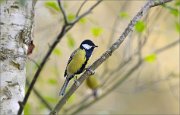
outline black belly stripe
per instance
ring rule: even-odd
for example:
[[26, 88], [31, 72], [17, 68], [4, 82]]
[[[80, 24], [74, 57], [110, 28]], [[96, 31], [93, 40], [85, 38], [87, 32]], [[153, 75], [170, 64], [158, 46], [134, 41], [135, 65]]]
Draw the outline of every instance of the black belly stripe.
[[86, 65], [89, 59], [86, 59], [85, 63], [81, 66], [81, 68], [74, 74], [78, 74], [82, 73], [85, 68]]
[[82, 73], [85, 68], [86, 65], [92, 53], [92, 51], [89, 51], [85, 50], [86, 52], [86, 61], [85, 62], [81, 67], [75, 74], [79, 74]]

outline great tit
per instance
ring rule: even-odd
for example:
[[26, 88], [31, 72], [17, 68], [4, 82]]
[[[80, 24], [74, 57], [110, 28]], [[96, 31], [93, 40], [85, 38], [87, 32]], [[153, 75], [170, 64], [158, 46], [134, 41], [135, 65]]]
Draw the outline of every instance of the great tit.
[[80, 47], [74, 51], [71, 55], [69, 59], [65, 70], [64, 77], [66, 77], [66, 79], [60, 91], [59, 95], [62, 95], [63, 96], [65, 92], [67, 86], [70, 80], [77, 74], [79, 74], [83, 72], [88, 61], [91, 56], [93, 51], [95, 47], [99, 47], [97, 46], [90, 40], [84, 40], [80, 45]]
[[100, 86], [100, 84], [98, 80], [95, 75], [93, 75], [89, 76], [86, 80], [86, 85], [89, 86], [87, 87], [91, 89], [94, 97], [97, 97], [98, 93], [98, 89]]

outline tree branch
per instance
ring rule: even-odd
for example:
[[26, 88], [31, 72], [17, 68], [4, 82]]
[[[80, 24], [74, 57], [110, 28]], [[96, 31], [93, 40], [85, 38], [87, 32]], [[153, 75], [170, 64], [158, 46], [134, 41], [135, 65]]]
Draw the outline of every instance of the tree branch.
[[180, 43], [180, 39], [178, 39], [168, 45], [158, 49], [155, 51], [153, 52], [157, 54], [161, 52], [170, 48], [179, 43]]
[[74, 20], [74, 21], [69, 23], [70, 25], [74, 25], [76, 23], [82, 18], [91, 12], [97, 5], [103, 1], [104, 0], [98, 0], [94, 5], [81, 15]]
[[87, 1], [88, 0], [84, 0], [80, 7], [79, 8], [76, 14], [76, 16], [77, 18], [82, 8], [85, 4]]
[[64, 22], [67, 26], [69, 24], [68, 21], [66, 13], [61, 3], [61, 0], [57, 0], [59, 7], [63, 15], [64, 21]]
[[78, 17], [76, 17], [76, 18], [73, 22], [69, 22], [69, 25], [72, 25], [65, 30], [68, 31], [74, 26], [75, 22], [76, 23], [81, 19], [91, 12], [95, 7], [103, 1], [104, 0], [99, 0], [92, 6], [90, 6], [92, 7], [88, 9], [88, 10]]
[[[124, 31], [120, 37], [106, 52], [100, 56], [100, 58], [95, 61], [89, 68], [89, 69], [94, 71], [95, 69], [101, 65], [104, 61], [108, 59], [111, 55], [121, 44], [127, 36], [133, 29], [134, 26], [137, 22], [138, 21], [146, 14], [151, 7], [163, 4], [167, 2], [173, 1], [171, 0], [159, 0], [157, 1], [153, 0], [149, 0], [136, 15], [131, 21], [128, 26]], [[70, 97], [77, 89], [80, 86], [78, 86], [74, 84], [73, 84], [69, 90], [65, 95], [57, 104], [53, 110], [50, 114], [53, 115], [60, 111], [65, 104], [66, 102]], [[89, 76], [91, 75], [91, 72], [87, 71], [85, 71], [78, 80], [80, 84], [81, 85], [84, 80]]]

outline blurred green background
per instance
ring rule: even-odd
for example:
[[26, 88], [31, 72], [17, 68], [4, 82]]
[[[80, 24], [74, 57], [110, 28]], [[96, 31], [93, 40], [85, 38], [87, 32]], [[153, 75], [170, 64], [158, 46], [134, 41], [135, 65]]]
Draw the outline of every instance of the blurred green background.
[[[180, 25], [179, 20], [180, 2], [177, 0], [162, 6], [158, 6], [151, 9], [143, 19], [136, 24], [135, 29], [125, 40], [122, 44], [119, 49], [114, 52], [111, 57], [96, 70], [95, 77], [102, 86], [99, 86], [97, 97], [106, 92], [107, 89], [114, 84], [128, 72], [138, 60], [137, 52], [139, 47], [139, 41], [144, 44], [141, 50], [140, 49], [143, 62], [127, 80], [106, 96], [93, 104], [87, 108], [82, 107], [97, 98], [90, 96], [91, 90], [85, 83], [81, 86], [78, 89], [63, 108], [61, 114], [69, 114], [78, 110], [79, 114], [156, 114], [179, 114], [179, 40]], [[88, 63], [91, 64], [116, 40], [117, 40], [130, 21], [145, 3], [147, 1], [135, 1], [118, 0], [116, 1], [104, 1], [101, 3], [87, 16], [79, 21], [63, 38], [53, 52], [41, 74], [35, 86], [37, 93], [41, 95], [53, 109], [55, 105], [61, 98], [58, 94], [62, 85], [65, 80], [63, 76], [66, 65], [70, 55], [79, 45], [84, 39], [92, 39], [99, 47], [94, 52], [92, 57]], [[27, 78], [30, 83], [37, 69], [36, 65], [32, 60], [39, 64], [48, 50], [51, 44], [55, 39], [63, 25], [63, 17], [56, 1], [50, 0], [38, 0], [35, 9], [35, 15], [34, 40], [35, 48], [33, 52], [30, 56], [31, 60], [28, 61], [27, 68]], [[45, 114], [49, 113], [49, 109], [41, 102], [39, 97], [33, 92], [31, 95], [25, 108], [25, 114]], [[75, 17], [76, 13], [83, 1], [77, 0], [75, 1], [64, 1], [62, 2], [68, 17], [68, 21], [72, 21]], [[97, 1], [88, 1], [83, 7], [80, 14], [84, 12]], [[164, 47], [174, 42], [177, 41], [172, 47], [161, 50], [157, 53], [157, 49]], [[123, 68], [116, 68], [131, 57], [133, 57], [130, 62], [126, 64]], [[73, 79], [69, 86], [73, 83]], [[84, 99], [83, 103], [80, 102]]]

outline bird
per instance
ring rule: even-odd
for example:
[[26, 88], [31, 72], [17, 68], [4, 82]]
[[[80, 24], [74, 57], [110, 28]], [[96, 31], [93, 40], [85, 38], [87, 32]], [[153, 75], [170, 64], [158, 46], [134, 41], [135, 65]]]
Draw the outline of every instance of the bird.
[[99, 80], [96, 78], [98, 76], [93, 75], [89, 76], [86, 80], [86, 84], [88, 88], [92, 90], [92, 93], [94, 97], [97, 97], [98, 95], [98, 90], [100, 86]]
[[[90, 58], [94, 50], [94, 48], [99, 47], [93, 43], [94, 42], [88, 39], [87, 39], [83, 41], [82, 42], [79, 47], [79, 48], [76, 49], [71, 55], [69, 59], [64, 73], [64, 77], [66, 78], [64, 83], [60, 91], [59, 95], [64, 95], [69, 82], [75, 75], [80, 74], [84, 71], [88, 61]], [[74, 81], [78, 83], [76, 80]]]

